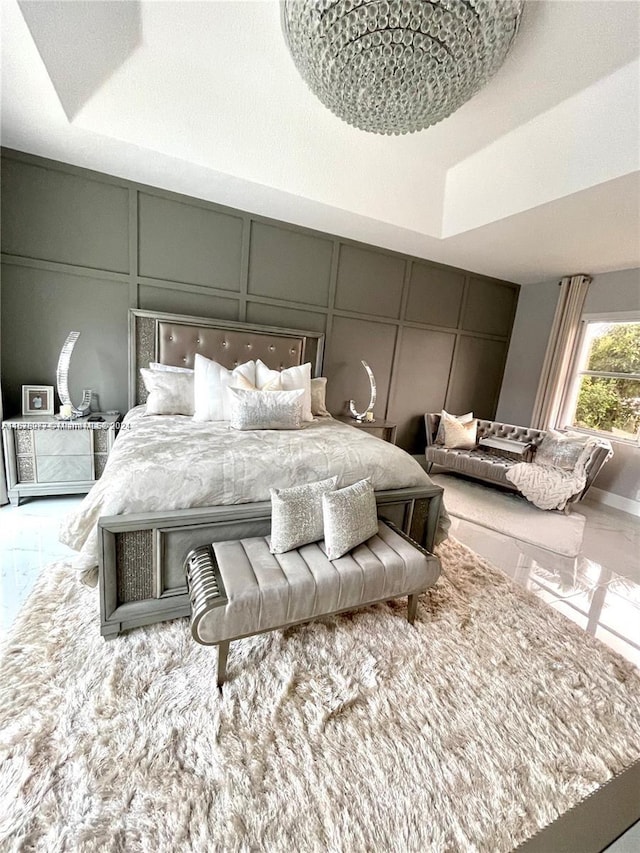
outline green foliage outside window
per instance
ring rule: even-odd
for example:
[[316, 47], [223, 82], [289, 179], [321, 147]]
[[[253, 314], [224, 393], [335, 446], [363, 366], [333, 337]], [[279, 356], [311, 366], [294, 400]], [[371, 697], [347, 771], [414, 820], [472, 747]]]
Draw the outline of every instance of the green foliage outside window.
[[[640, 380], [634, 378], [582, 376], [576, 410], [575, 425], [598, 430], [626, 434], [633, 438], [640, 429]], [[593, 339], [586, 366], [586, 370], [628, 374], [640, 374], [640, 322], [604, 326], [603, 333]]]

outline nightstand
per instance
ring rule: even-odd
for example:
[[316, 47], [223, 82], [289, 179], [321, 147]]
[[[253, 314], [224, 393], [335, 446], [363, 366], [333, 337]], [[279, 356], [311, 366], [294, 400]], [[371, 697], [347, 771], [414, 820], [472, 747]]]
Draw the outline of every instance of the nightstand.
[[113, 445], [122, 416], [118, 414], [93, 413], [105, 418], [100, 422], [88, 422], [88, 416], [70, 421], [62, 421], [48, 415], [36, 415], [11, 418], [3, 421], [2, 428], [9, 500], [19, 506], [21, 498], [33, 496], [73, 494], [85, 494], [102, 474], [109, 453]]
[[373, 422], [362, 421], [358, 421], [348, 416], [337, 416], [336, 419], [353, 427], [367, 431], [370, 434], [380, 438], [392, 444], [395, 444], [396, 436], [397, 424], [393, 422], [382, 420], [377, 420]]

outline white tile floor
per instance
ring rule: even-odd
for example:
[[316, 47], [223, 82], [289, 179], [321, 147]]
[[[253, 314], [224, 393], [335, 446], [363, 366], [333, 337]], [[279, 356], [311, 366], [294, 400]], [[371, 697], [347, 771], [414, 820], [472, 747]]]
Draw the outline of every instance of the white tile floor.
[[25, 500], [20, 507], [5, 506], [0, 509], [0, 639], [7, 633], [17, 613], [29, 594], [38, 575], [43, 568], [54, 561], [76, 553], [58, 542], [58, 529], [61, 518], [80, 503], [83, 496], [67, 497], [50, 497]]
[[640, 667], [640, 519], [604, 506], [583, 501], [577, 511], [586, 517], [586, 523], [580, 552], [575, 558], [563, 556], [546, 549], [531, 545], [473, 523], [453, 517], [451, 532], [455, 537], [582, 627]]
[[[583, 501], [578, 510], [587, 518], [580, 554], [575, 558], [564, 557], [549, 550], [530, 545], [470, 522], [454, 518], [451, 533], [473, 550], [630, 660], [640, 667], [640, 520], [624, 513]], [[0, 509], [0, 639], [8, 632], [18, 611], [28, 596], [39, 573], [50, 563], [74, 553], [58, 542], [57, 533], [61, 518], [80, 503], [82, 496], [30, 499], [19, 507], [9, 506]], [[612, 853], [640, 852], [640, 824], [636, 824], [608, 849]]]

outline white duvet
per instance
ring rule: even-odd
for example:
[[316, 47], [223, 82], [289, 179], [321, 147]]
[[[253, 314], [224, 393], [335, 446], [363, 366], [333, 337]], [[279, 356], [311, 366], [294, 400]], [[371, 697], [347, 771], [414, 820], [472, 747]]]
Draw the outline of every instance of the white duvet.
[[[81, 554], [74, 564], [85, 571], [98, 564], [97, 520], [103, 516], [269, 500], [271, 487], [282, 488], [314, 481], [337, 475], [339, 488], [369, 476], [376, 490], [428, 485], [432, 482], [419, 464], [403, 450], [330, 418], [311, 422], [302, 430], [237, 432], [226, 422], [195, 422], [186, 416], [145, 416], [145, 406], [130, 410], [125, 419], [102, 476], [75, 511], [66, 517], [60, 529], [60, 540]], [[446, 516], [440, 523], [444, 530], [448, 527]]]

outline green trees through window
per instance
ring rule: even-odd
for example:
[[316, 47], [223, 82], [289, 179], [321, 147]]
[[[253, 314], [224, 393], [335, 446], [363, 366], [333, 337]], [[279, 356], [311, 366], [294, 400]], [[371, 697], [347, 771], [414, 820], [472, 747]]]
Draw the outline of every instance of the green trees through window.
[[640, 434], [640, 323], [597, 323], [588, 323], [581, 359], [577, 374], [578, 388], [573, 425], [609, 433], [620, 438], [637, 439]]

